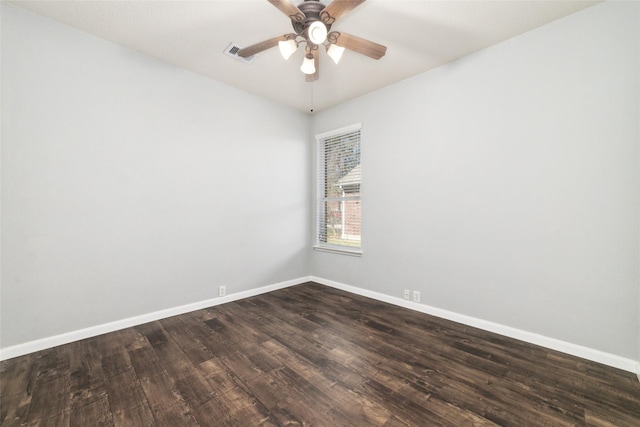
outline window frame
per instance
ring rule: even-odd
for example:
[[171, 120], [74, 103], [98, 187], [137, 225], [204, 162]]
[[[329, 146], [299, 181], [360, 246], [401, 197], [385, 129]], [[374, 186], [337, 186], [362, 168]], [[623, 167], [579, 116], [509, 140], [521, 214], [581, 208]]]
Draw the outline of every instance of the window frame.
[[[315, 135], [316, 147], [316, 161], [315, 186], [316, 192], [315, 205], [314, 244], [313, 249], [317, 251], [341, 254], [345, 255], [358, 256], [362, 256], [362, 215], [360, 214], [360, 246], [338, 245], [320, 241], [321, 229], [322, 225], [326, 227], [324, 217], [324, 203], [335, 198], [329, 198], [325, 196], [325, 183], [323, 178], [327, 175], [325, 169], [326, 165], [323, 160], [325, 157], [325, 141], [336, 136], [345, 135], [358, 131], [360, 132], [359, 139], [361, 152], [362, 136], [362, 123], [355, 123], [350, 125]], [[360, 209], [362, 205], [362, 176], [361, 174], [359, 196], [345, 196], [344, 201], [351, 200], [356, 200], [360, 201]], [[360, 167], [361, 169], [362, 158], [360, 154]]]

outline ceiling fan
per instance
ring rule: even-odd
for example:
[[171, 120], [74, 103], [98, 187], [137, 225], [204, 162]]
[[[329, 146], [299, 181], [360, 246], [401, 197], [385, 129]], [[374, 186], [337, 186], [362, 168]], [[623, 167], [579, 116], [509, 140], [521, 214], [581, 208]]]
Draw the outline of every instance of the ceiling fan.
[[301, 71], [306, 74], [306, 82], [313, 82], [319, 78], [319, 64], [318, 51], [320, 46], [324, 46], [328, 54], [337, 65], [345, 49], [351, 50], [377, 60], [384, 56], [387, 48], [382, 45], [351, 35], [337, 31], [329, 32], [335, 21], [343, 16], [366, 0], [334, 0], [326, 6], [317, 0], [305, 0], [297, 7], [288, 0], [267, 0], [290, 18], [295, 33], [286, 34], [269, 39], [239, 50], [236, 55], [246, 58], [278, 45], [282, 55], [286, 60], [295, 52], [301, 43], [306, 44], [305, 51], [305, 58], [301, 67]]

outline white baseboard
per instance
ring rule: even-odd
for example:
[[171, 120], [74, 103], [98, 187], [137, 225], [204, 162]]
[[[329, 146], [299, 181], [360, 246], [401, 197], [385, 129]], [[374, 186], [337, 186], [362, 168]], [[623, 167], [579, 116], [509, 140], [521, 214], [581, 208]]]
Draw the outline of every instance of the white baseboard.
[[0, 349], [0, 361], [20, 356], [53, 347], [127, 328], [185, 313], [242, 299], [303, 283], [312, 280], [308, 277], [295, 279], [241, 292], [184, 305], [128, 318], [70, 332]]
[[225, 296], [171, 308], [95, 326], [0, 349], [0, 360], [4, 360], [38, 351], [130, 327], [213, 306], [239, 300], [311, 281], [338, 289], [435, 316], [506, 336], [610, 366], [637, 374], [640, 382], [640, 362], [582, 346], [480, 319], [368, 290], [313, 276], [307, 276]]
[[308, 280], [321, 284], [377, 300], [428, 314], [516, 339], [572, 355], [637, 374], [640, 381], [640, 362], [590, 348], [578, 345], [511, 327], [461, 314], [414, 302], [372, 291], [313, 276]]

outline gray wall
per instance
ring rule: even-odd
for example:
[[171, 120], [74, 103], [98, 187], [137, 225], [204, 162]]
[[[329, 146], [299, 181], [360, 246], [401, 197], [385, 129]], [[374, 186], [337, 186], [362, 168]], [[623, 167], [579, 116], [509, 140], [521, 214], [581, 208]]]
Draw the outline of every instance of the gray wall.
[[424, 304], [617, 355], [638, 361], [639, 225], [639, 78], [640, 34], [639, 3], [615, 2], [600, 4], [447, 65], [321, 113], [313, 118], [313, 132], [317, 133], [362, 121], [362, 166], [363, 254], [360, 258], [317, 252], [312, 255], [312, 275], [401, 298], [403, 289], [420, 290]]
[[226, 285], [229, 294], [308, 275], [309, 181], [308, 119], [305, 115], [152, 59], [14, 7], [2, 3], [2, 230], [1, 347], [6, 347], [109, 322], [216, 297], [219, 285]]

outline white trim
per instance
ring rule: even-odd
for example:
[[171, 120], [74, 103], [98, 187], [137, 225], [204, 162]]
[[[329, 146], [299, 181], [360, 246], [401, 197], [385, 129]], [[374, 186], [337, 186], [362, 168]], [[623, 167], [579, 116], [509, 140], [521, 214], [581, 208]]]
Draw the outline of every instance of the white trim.
[[254, 296], [300, 284], [310, 281], [310, 277], [299, 278], [232, 294], [223, 297], [219, 297], [141, 315], [65, 333], [5, 348], [0, 349], [0, 361], [24, 355], [38, 351], [111, 332], [178, 315]]
[[313, 276], [308, 280], [321, 284], [377, 300], [435, 316], [509, 337], [572, 355], [637, 374], [640, 381], [640, 365], [637, 361], [575, 344], [537, 334], [496, 323], [434, 307], [410, 301], [380, 293]]
[[359, 249], [355, 250], [346, 249], [346, 247], [336, 248], [336, 247], [320, 245], [317, 245], [312, 248], [317, 251], [331, 253], [346, 255], [361, 257], [363, 252]]
[[353, 124], [342, 127], [338, 129], [335, 129], [320, 133], [315, 135], [316, 141], [327, 138], [337, 135], [345, 133], [350, 133], [362, 129], [362, 123], [358, 122]]
[[56, 346], [61, 345], [161, 319], [258, 295], [312, 281], [321, 284], [370, 298], [478, 328], [572, 355], [637, 374], [640, 382], [640, 363], [636, 361], [608, 353], [499, 324], [414, 302], [330, 280], [312, 276], [307, 276], [228, 295], [224, 297], [215, 298], [116, 321], [0, 349], [0, 360], [5, 360]]

